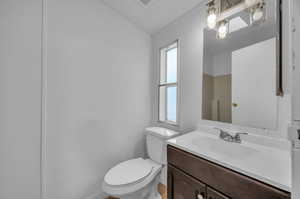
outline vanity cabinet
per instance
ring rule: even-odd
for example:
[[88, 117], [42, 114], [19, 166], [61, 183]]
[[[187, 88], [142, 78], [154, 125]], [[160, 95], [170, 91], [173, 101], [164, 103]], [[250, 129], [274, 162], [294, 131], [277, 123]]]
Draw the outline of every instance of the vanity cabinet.
[[168, 199], [290, 199], [290, 193], [276, 188], [254, 179], [226, 168], [214, 163], [189, 153], [169, 145], [168, 147]]

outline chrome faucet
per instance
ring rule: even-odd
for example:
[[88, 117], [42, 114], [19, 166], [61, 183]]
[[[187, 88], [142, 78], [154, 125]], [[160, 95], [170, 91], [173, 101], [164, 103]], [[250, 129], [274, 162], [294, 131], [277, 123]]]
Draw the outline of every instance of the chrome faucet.
[[240, 134], [241, 135], [246, 135], [249, 133], [237, 133], [233, 136], [224, 130], [219, 128], [214, 128], [220, 131], [219, 138], [220, 136], [220, 139], [224, 140], [224, 141], [236, 143], [240, 143], [242, 142]]

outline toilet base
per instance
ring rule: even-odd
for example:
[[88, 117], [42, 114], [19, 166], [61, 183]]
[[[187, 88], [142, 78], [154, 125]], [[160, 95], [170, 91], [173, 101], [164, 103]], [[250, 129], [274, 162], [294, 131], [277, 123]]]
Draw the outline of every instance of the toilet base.
[[163, 199], [158, 191], [158, 187], [160, 176], [159, 174], [152, 183], [140, 190], [134, 193], [128, 195], [122, 196], [121, 195], [120, 199]]

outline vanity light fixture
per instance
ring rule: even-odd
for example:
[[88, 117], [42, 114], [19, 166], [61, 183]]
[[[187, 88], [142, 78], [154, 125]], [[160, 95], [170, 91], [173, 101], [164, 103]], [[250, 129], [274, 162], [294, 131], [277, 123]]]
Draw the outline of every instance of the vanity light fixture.
[[229, 22], [226, 20], [224, 20], [219, 23], [217, 38], [218, 37], [219, 39], [223, 39], [226, 38], [227, 35], [229, 31]]
[[215, 3], [216, 2], [212, 1], [207, 4], [208, 8], [207, 24], [210, 29], [214, 29], [216, 27], [217, 23], [217, 9], [215, 7]]
[[[237, 4], [234, 4], [234, 2], [238, 2], [240, 1], [232, 0], [211, 0], [207, 5], [207, 13], [208, 11], [207, 20], [207, 25], [209, 29], [215, 29], [217, 33], [217, 38], [222, 39], [226, 38], [226, 37], [229, 33], [229, 24], [232, 19], [238, 12], [245, 11], [249, 14], [250, 20], [250, 25], [259, 24], [266, 20], [266, 8], [265, 10], [266, 5], [265, 0], [244, 0]], [[224, 1], [233, 3], [231, 4], [236, 6], [234, 7], [236, 8], [230, 8], [226, 10], [222, 11], [220, 10], [222, 10], [221, 6]]]

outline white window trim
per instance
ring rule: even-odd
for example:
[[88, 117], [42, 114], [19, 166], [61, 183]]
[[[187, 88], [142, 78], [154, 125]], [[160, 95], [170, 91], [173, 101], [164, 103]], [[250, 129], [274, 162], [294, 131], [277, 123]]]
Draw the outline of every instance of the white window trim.
[[[157, 91], [158, 95], [157, 102], [157, 108], [158, 112], [157, 113], [157, 122], [161, 124], [171, 125], [172, 126], [179, 127], [180, 121], [180, 98], [181, 94], [180, 83], [180, 44], [179, 39], [176, 39], [176, 40], [164, 46], [159, 48], [158, 54], [158, 74]], [[177, 82], [160, 84], [162, 83], [160, 81], [161, 73], [161, 50], [170, 46], [175, 45], [173, 44], [177, 43]], [[176, 122], [168, 120], [162, 121], [160, 119], [160, 94], [160, 88], [163, 86], [167, 87], [165, 88], [172, 87], [177, 87], [177, 91], [176, 108]], [[165, 110], [165, 113], [167, 113], [167, 110]], [[168, 49], [169, 50], [173, 48]], [[167, 97], [166, 100], [167, 102]]]

